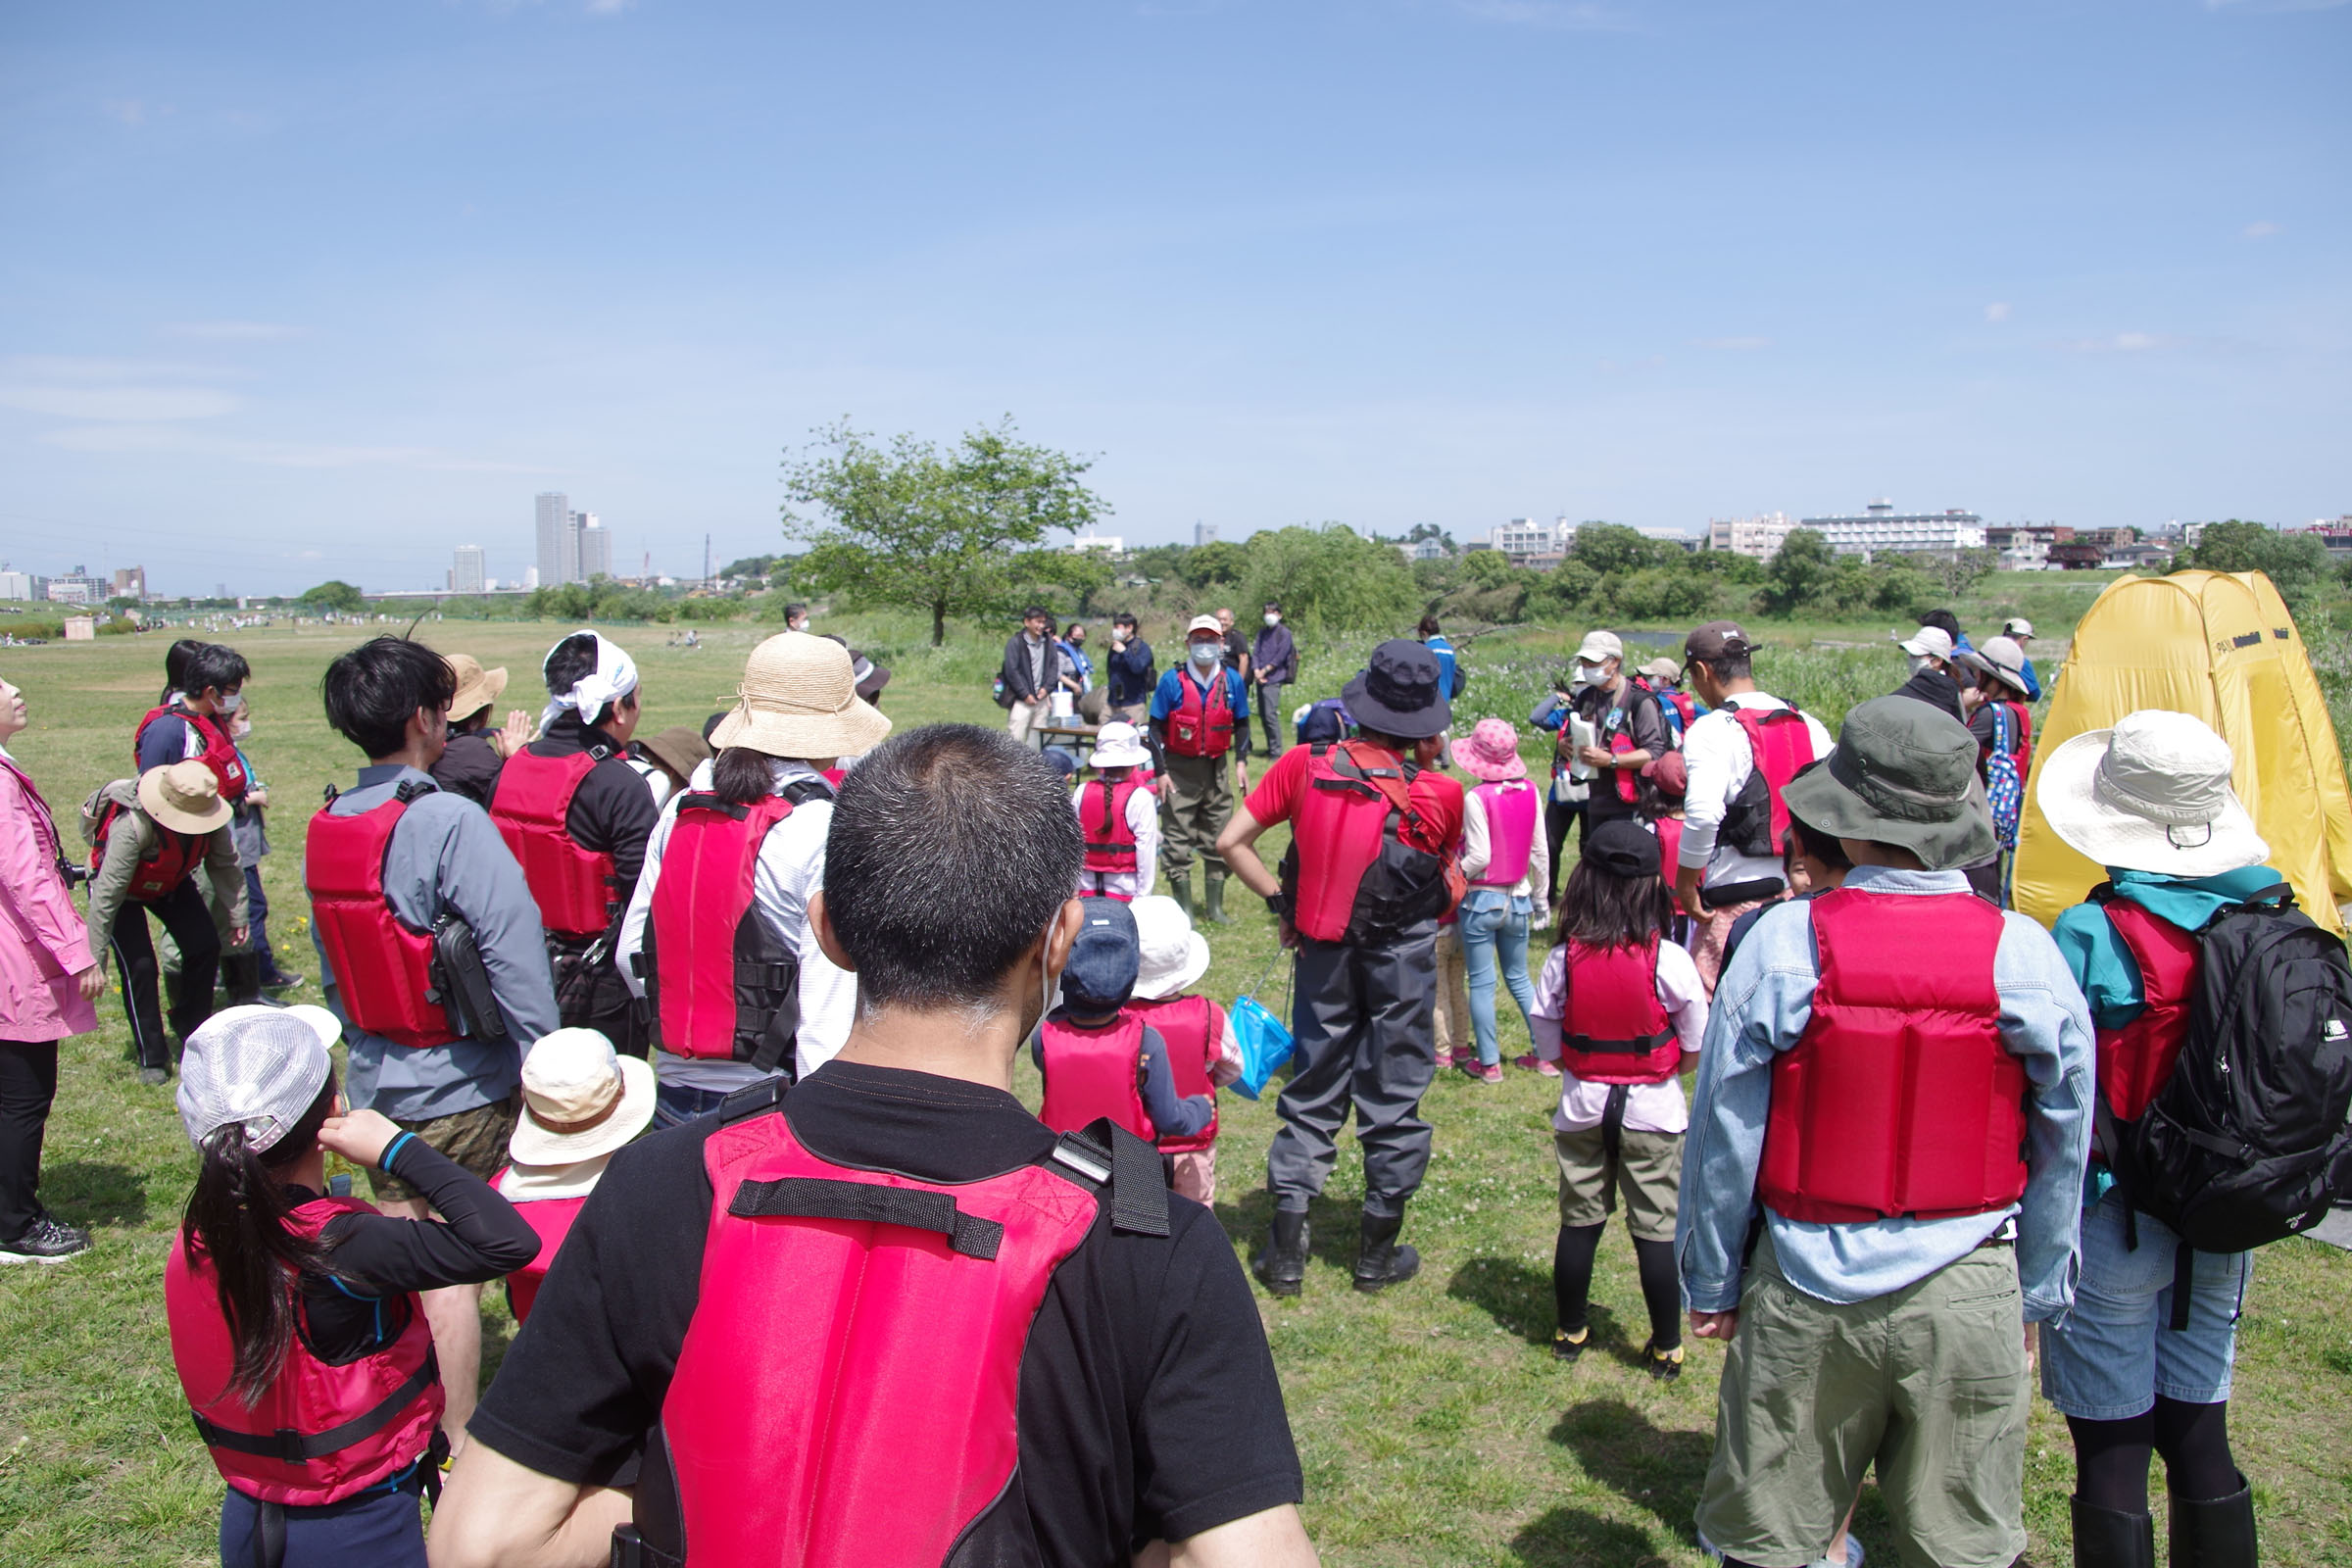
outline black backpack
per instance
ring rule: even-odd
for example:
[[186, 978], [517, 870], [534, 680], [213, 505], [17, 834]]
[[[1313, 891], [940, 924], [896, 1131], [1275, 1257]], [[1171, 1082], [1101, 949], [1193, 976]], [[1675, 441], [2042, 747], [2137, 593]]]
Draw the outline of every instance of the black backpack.
[[[2220, 912], [2198, 932], [2201, 958], [2185, 1042], [2171, 1075], [2139, 1120], [2120, 1124], [2098, 1099], [2098, 1142], [2132, 1208], [2160, 1219], [2181, 1238], [2183, 1265], [2190, 1251], [2239, 1252], [2299, 1233], [2324, 1217], [2334, 1200], [2352, 1193], [2352, 969], [2343, 943], [2296, 908], [2291, 891], [2282, 883]], [[2186, 1291], [2177, 1291], [2176, 1319], [2186, 1304]]]

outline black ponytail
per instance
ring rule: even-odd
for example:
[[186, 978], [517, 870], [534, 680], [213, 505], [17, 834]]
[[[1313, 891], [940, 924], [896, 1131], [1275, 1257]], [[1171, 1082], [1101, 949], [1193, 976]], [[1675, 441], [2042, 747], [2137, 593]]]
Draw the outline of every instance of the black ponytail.
[[191, 1268], [208, 1260], [216, 1273], [219, 1300], [235, 1350], [227, 1393], [252, 1406], [277, 1376], [294, 1337], [296, 1305], [291, 1275], [325, 1270], [331, 1248], [318, 1239], [299, 1236], [285, 1228], [292, 1206], [277, 1173], [309, 1152], [334, 1103], [335, 1083], [332, 1074], [304, 1117], [267, 1152], [254, 1152], [237, 1125], [218, 1130], [202, 1144], [202, 1163], [183, 1220], [181, 1246]]
[[774, 759], [763, 753], [738, 746], [725, 749], [718, 754], [713, 764], [712, 793], [729, 805], [752, 805], [771, 794], [774, 787]]

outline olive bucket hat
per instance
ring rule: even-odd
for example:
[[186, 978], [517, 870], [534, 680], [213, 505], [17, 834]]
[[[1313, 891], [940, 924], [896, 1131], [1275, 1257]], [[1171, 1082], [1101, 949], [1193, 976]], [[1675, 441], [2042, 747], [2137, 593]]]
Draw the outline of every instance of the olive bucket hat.
[[1861, 704], [1849, 711], [1826, 764], [1790, 782], [1783, 795], [1788, 810], [1813, 828], [1839, 838], [1889, 844], [1913, 851], [1929, 869], [1950, 869], [1980, 862], [1997, 851], [1998, 842], [1978, 769], [1979, 745], [1966, 727], [1938, 710], [1906, 697], [1886, 697]]

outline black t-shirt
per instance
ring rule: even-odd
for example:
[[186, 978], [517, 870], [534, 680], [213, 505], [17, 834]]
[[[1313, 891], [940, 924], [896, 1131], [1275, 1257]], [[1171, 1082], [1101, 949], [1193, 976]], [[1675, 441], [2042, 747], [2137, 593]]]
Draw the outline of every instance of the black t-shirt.
[[[1169, 1238], [1112, 1232], [1107, 1208], [1051, 1282], [1021, 1363], [1018, 1409], [1020, 1466], [1034, 1533], [1049, 1565], [1120, 1565], [1152, 1539], [1177, 1540], [1302, 1497], [1302, 1480], [1257, 1307], [1226, 1237], [1206, 1208], [1171, 1194]], [[712, 1196], [702, 1155], [715, 1116], [656, 1135], [618, 1153], [580, 1214], [468, 1431], [496, 1450], [543, 1474], [588, 1486], [624, 1479], [662, 1406], [696, 1304]], [[950, 1183], [979, 1180], [1044, 1159], [1055, 1138], [1009, 1095], [967, 1082], [834, 1060], [790, 1091], [785, 1110], [796, 1138], [826, 1160]]]

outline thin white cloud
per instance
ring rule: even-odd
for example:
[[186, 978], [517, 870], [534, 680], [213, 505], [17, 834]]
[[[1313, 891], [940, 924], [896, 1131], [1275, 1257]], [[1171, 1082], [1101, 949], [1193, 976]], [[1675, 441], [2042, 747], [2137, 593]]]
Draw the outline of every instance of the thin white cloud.
[[208, 418], [234, 412], [240, 405], [237, 398], [212, 388], [183, 387], [0, 384], [0, 406], [36, 414], [79, 419], [136, 422]]
[[2008, 302], [1992, 302], [1984, 307], [1984, 318], [1987, 323], [1996, 324], [2005, 322], [2010, 318], [2012, 308]]
[[588, 0], [585, 9], [589, 15], [616, 15], [633, 7], [634, 0]]
[[1583, 0], [1452, 0], [1452, 7], [1457, 13], [1478, 21], [1551, 30], [1627, 31], [1635, 25], [1629, 17], [1609, 6]]
[[249, 341], [274, 341], [298, 335], [299, 328], [288, 324], [233, 319], [171, 323], [161, 329], [166, 335], [201, 341], [230, 342]]
[[147, 113], [145, 105], [139, 100], [109, 100], [101, 103], [100, 108], [108, 117], [128, 127], [137, 128], [145, 123]]
[[2174, 339], [2139, 331], [2124, 331], [2105, 336], [2072, 340], [2063, 345], [2072, 352], [2089, 354], [2125, 354], [2146, 352], [2172, 346]]
[[178, 453], [279, 467], [327, 468], [383, 466], [441, 471], [539, 473], [553, 471], [540, 466], [470, 458], [429, 447], [383, 447], [255, 440], [213, 436], [172, 425], [126, 423], [76, 426], [45, 433], [38, 439], [66, 450], [89, 453]]
[[1761, 350], [1771, 346], [1771, 339], [1763, 336], [1743, 335], [1698, 339], [1693, 341], [1694, 346], [1709, 350], [1733, 352], [1749, 352]]
[[118, 359], [84, 356], [19, 355], [0, 359], [0, 382], [22, 383], [66, 381], [92, 384], [118, 383], [130, 381], [190, 380], [203, 381], [239, 378], [245, 373], [188, 362]]
[[2255, 240], [2270, 238], [2283, 232], [2284, 224], [2270, 220], [2258, 220], [2246, 225], [2242, 232], [2245, 238]]

